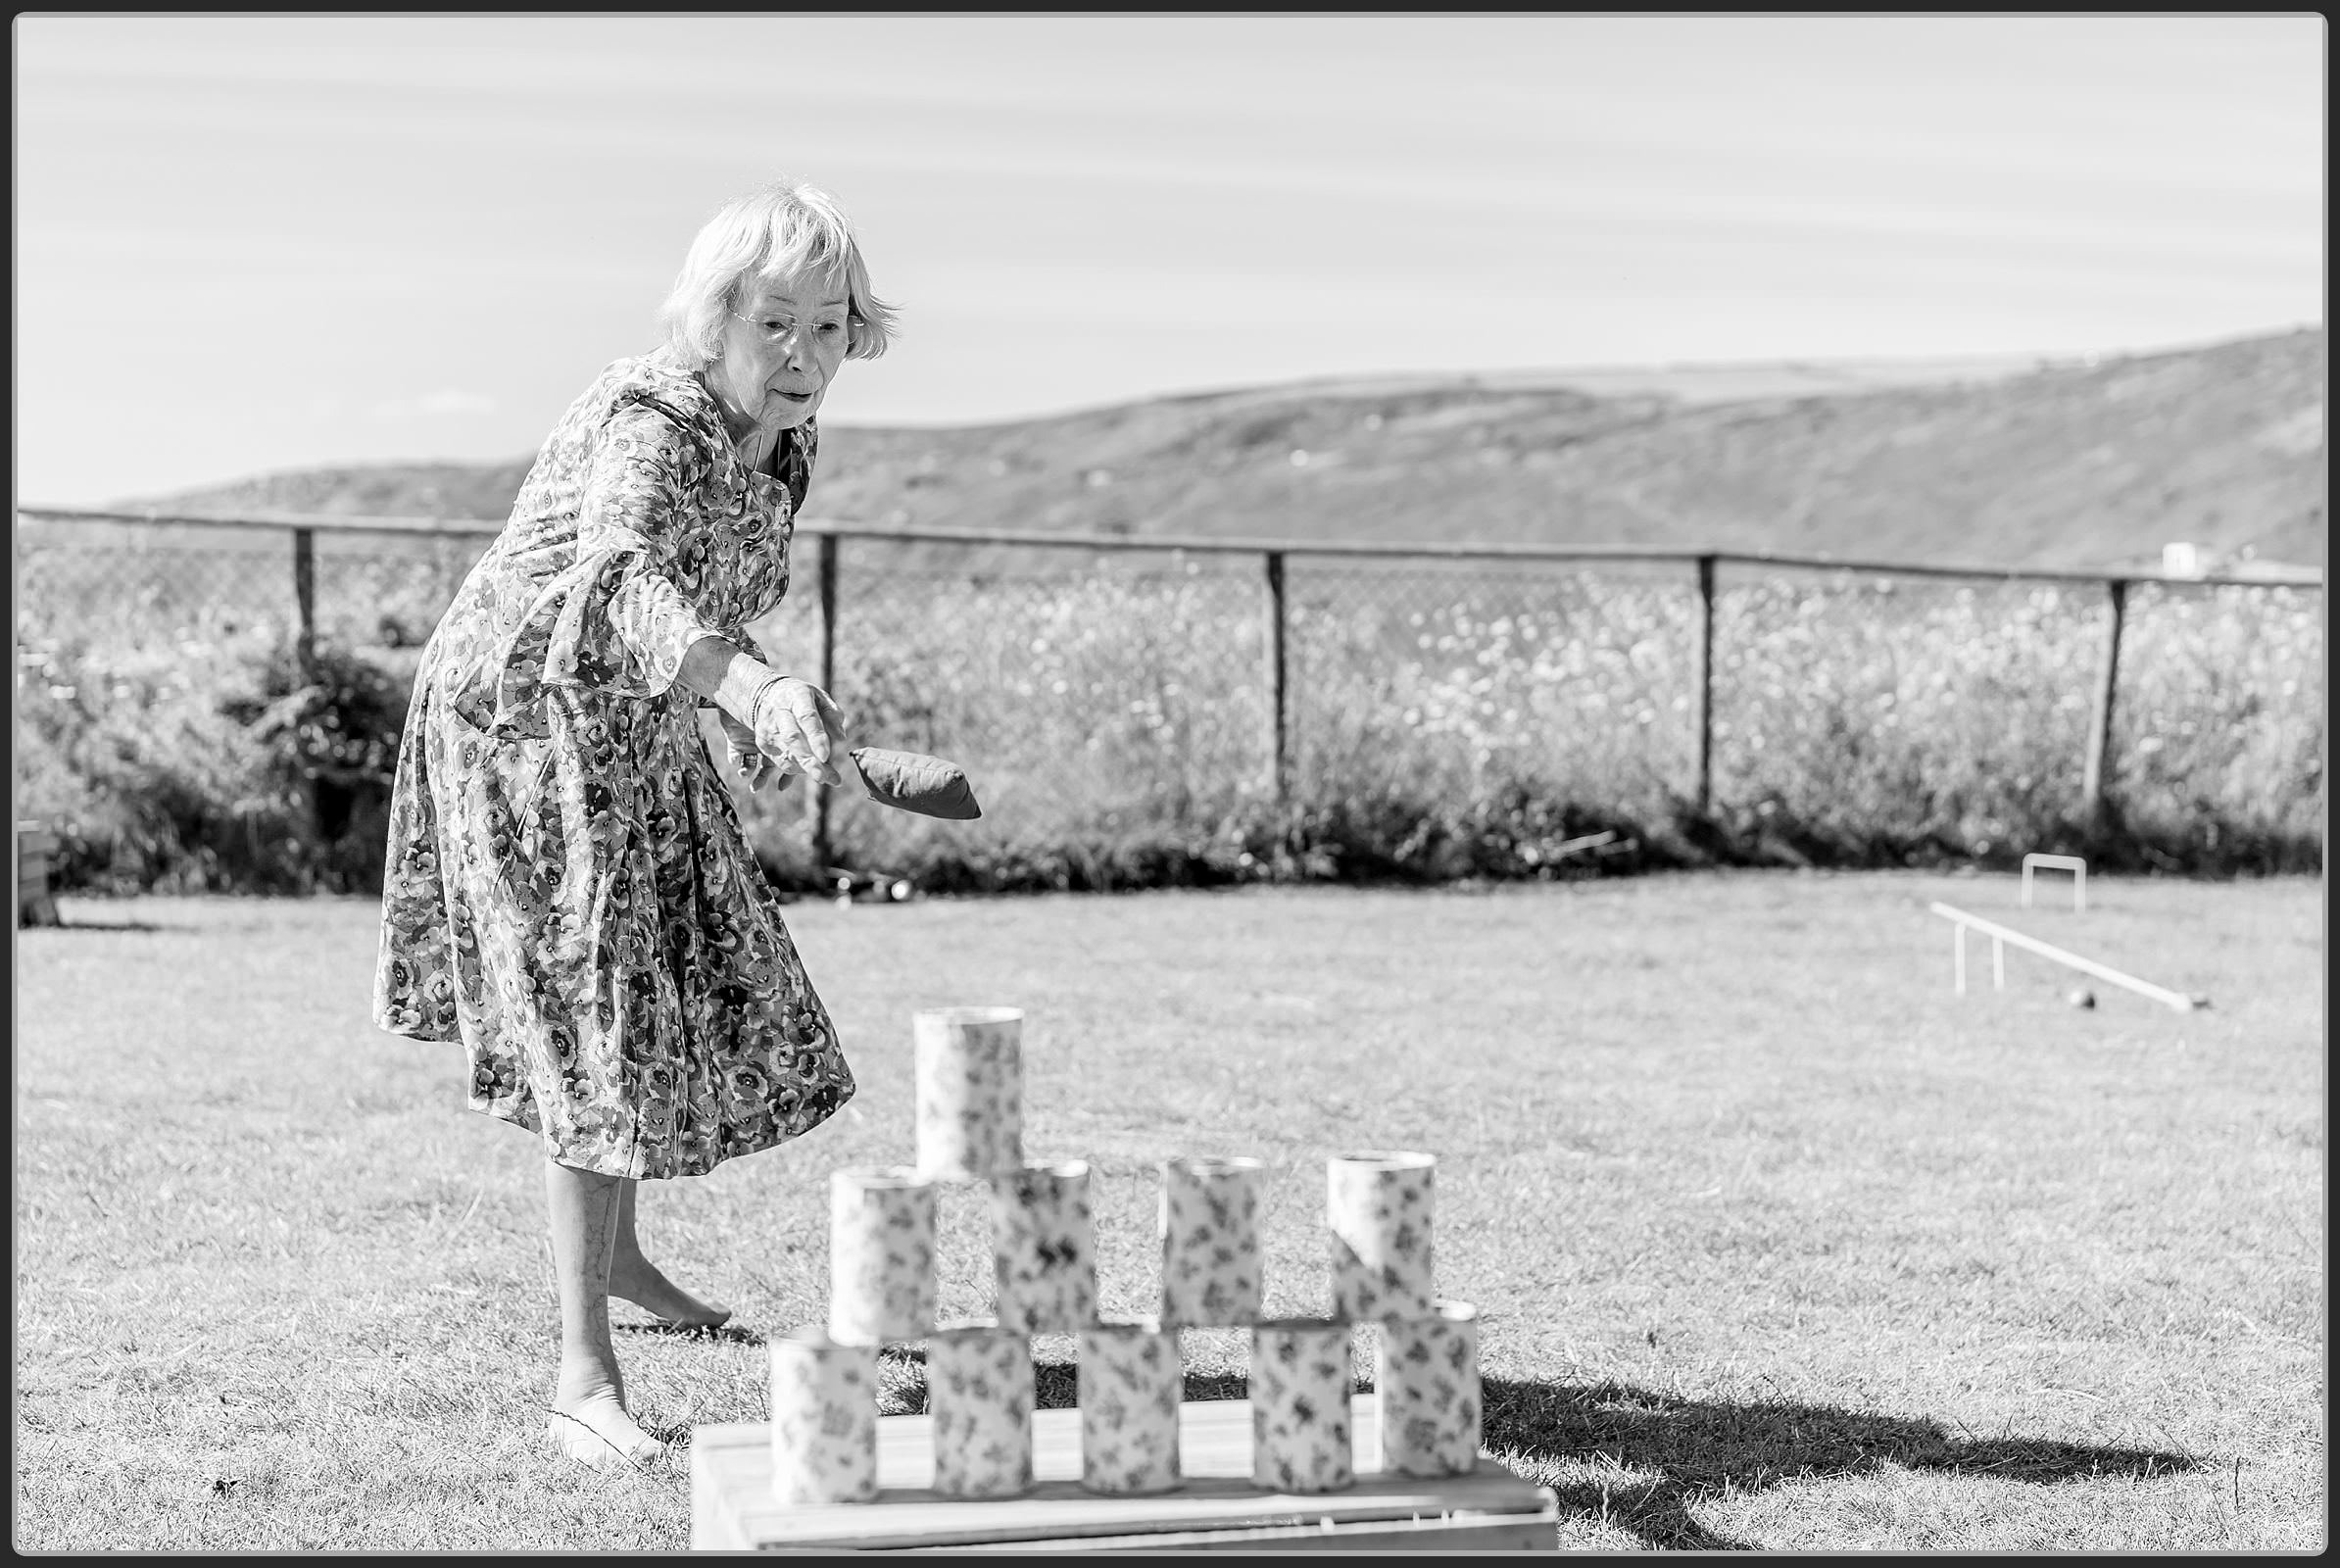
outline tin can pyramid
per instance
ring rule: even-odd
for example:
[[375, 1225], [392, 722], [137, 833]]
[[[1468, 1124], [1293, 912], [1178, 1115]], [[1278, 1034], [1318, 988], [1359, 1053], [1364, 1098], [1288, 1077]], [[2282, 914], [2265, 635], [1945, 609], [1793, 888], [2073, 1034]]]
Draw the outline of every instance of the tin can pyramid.
[[[1381, 1461], [1386, 1472], [1427, 1477], [1466, 1474], [1478, 1463], [1481, 1418], [1476, 1308], [1435, 1297], [1432, 1265], [1433, 1155], [1407, 1152], [1359, 1152], [1329, 1161], [1327, 1210], [1333, 1312], [1328, 1318], [1264, 1318], [1259, 1222], [1262, 1160], [1176, 1157], [1162, 1162], [1159, 1313], [1110, 1321], [1097, 1315], [1096, 1249], [1087, 1162], [1026, 1163], [1022, 1153], [1021, 1011], [968, 1006], [914, 1014], [916, 1166], [846, 1168], [832, 1173], [829, 1320], [771, 1341], [772, 1492], [783, 1503], [829, 1504], [877, 1500], [877, 1353], [890, 1344], [924, 1342], [936, 1493], [953, 1498], [1013, 1498], [1033, 1489], [1034, 1334], [1077, 1335], [1082, 1488], [1113, 1496], [1165, 1493], [1181, 1487], [1179, 1430], [1184, 1372], [1181, 1329], [1248, 1326], [1253, 1485], [1267, 1493], [1325, 1494], [1352, 1485], [1350, 1328], [1374, 1325]], [[988, 1188], [997, 1298], [990, 1318], [937, 1322], [937, 1190], [949, 1183]]]

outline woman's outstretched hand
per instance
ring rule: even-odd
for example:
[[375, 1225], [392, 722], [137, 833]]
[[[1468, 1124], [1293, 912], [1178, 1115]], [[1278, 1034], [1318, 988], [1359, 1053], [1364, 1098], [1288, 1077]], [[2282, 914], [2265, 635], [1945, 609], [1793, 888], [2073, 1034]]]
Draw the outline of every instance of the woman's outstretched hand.
[[711, 634], [701, 638], [686, 652], [676, 682], [713, 704], [726, 740], [732, 770], [755, 792], [796, 770], [834, 785], [843, 781], [835, 753], [845, 745], [845, 722], [829, 695], [800, 677], [780, 675], [725, 639]]

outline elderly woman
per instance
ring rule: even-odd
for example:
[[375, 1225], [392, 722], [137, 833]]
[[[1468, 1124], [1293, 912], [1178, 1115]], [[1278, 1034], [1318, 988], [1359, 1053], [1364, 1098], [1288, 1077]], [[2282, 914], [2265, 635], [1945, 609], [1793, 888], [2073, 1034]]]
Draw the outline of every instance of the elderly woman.
[[663, 313], [666, 346], [609, 366], [568, 409], [538, 457], [496, 542], [470, 573], [431, 638], [418, 668], [395, 784], [374, 1013], [385, 1030], [466, 1049], [471, 1106], [542, 1138], [562, 1344], [549, 1429], [562, 1449], [589, 1464], [646, 1463], [663, 1449], [629, 1414], [609, 1330], [611, 1295], [672, 1325], [713, 1328], [730, 1314], [674, 1284], [643, 1253], [634, 1226], [637, 1182], [693, 1175], [808, 1132], [851, 1097], [854, 1082], [701, 735], [697, 709], [715, 708], [735, 771], [753, 789], [795, 769], [836, 784], [844, 722], [825, 692], [769, 667], [746, 629], [787, 592], [791, 530], [816, 456], [815, 413], [844, 361], [883, 353], [894, 316], [875, 296], [851, 227], [821, 191], [784, 184], [726, 205], [698, 234]]

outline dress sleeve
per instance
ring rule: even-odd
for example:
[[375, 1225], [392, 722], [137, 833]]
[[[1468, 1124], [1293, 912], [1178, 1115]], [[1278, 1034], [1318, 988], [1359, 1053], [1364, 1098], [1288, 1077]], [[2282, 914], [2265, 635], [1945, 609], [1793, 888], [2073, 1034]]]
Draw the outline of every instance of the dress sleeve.
[[687, 556], [694, 548], [691, 503], [709, 466], [709, 456], [680, 416], [650, 399], [637, 399], [614, 409], [600, 433], [579, 488], [574, 559], [538, 587], [512, 622], [496, 656], [491, 729], [498, 733], [539, 734], [543, 720], [534, 710], [540, 686], [578, 688], [615, 697], [654, 698], [673, 686], [685, 653], [699, 638], [719, 634], [678, 587]]
[[[735, 632], [722, 634], [735, 646], [758, 662], [770, 667], [771, 660], [749, 629], [744, 626]], [[702, 706], [707, 706], [712, 699], [703, 702]]]
[[607, 426], [580, 494], [575, 563], [548, 586], [546, 598], [557, 604], [544, 664], [545, 684], [587, 688], [607, 695], [645, 698], [663, 695], [674, 683], [686, 651], [701, 638], [717, 634], [675, 584], [680, 552], [686, 547], [689, 503], [707, 461], [698, 442], [668, 413], [646, 401], [621, 408]]

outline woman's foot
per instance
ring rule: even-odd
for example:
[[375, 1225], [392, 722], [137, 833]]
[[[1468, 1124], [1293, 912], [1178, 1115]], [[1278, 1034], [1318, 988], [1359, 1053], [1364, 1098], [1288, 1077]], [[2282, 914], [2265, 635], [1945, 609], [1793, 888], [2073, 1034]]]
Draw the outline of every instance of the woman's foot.
[[591, 1469], [647, 1469], [667, 1452], [666, 1446], [644, 1431], [625, 1410], [614, 1393], [604, 1391], [576, 1399], [557, 1399], [549, 1412], [547, 1432], [560, 1451]]
[[713, 1329], [730, 1320], [731, 1308], [700, 1299], [675, 1285], [645, 1257], [637, 1256], [630, 1260], [612, 1262], [608, 1295], [644, 1309], [668, 1327], [691, 1329]]

